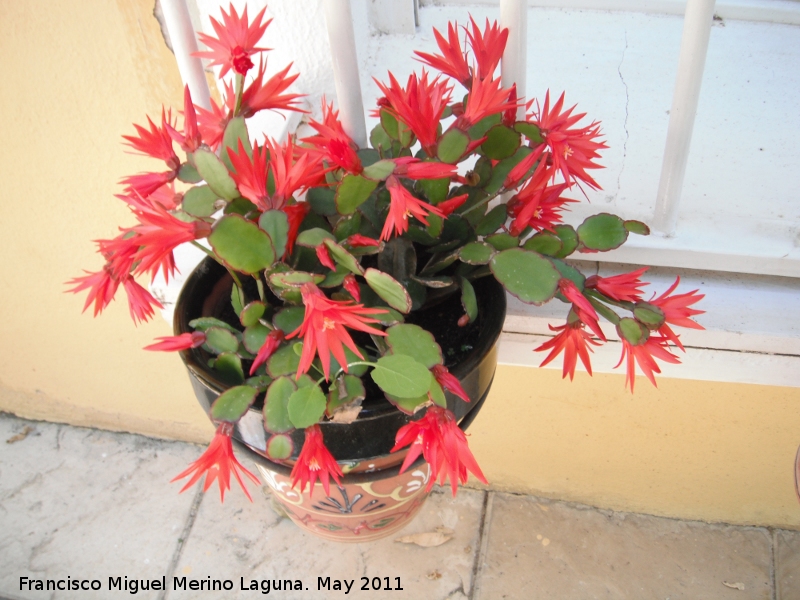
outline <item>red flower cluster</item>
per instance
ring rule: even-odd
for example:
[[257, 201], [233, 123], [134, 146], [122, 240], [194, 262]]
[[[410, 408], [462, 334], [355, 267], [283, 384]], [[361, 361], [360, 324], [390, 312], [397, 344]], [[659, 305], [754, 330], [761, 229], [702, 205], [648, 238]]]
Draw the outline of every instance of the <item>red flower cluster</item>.
[[395, 446], [390, 451], [394, 452], [410, 444], [408, 452], [401, 467], [401, 474], [422, 454], [431, 467], [431, 477], [426, 487], [429, 492], [436, 480], [442, 485], [449, 479], [453, 495], [456, 495], [458, 483], [466, 483], [470, 471], [484, 484], [489, 484], [468, 447], [465, 433], [460, 429], [453, 413], [435, 405], [429, 407], [423, 417], [404, 426], [397, 432]]
[[[617, 320], [617, 332], [622, 343], [622, 354], [616, 368], [624, 362], [626, 366], [626, 384], [633, 392], [636, 365], [655, 386], [655, 374], [661, 372], [656, 359], [671, 363], [680, 363], [679, 359], [668, 350], [670, 343], [683, 350], [679, 337], [671, 330], [670, 325], [699, 329], [704, 328], [690, 318], [705, 312], [690, 307], [705, 297], [696, 290], [678, 295], [671, 295], [679, 283], [679, 278], [660, 296], [652, 298], [649, 302], [642, 301], [640, 288], [649, 284], [639, 279], [648, 268], [641, 268], [634, 271], [610, 277], [593, 276], [586, 279], [583, 293], [571, 282], [563, 278], [559, 284], [559, 290], [573, 305], [565, 325], [549, 328], [560, 333], [535, 349], [537, 351], [551, 350], [540, 366], [544, 366], [564, 352], [563, 375], [573, 379], [578, 357], [591, 376], [592, 372], [589, 353], [592, 347], [601, 345], [583, 327], [588, 327], [600, 341], [607, 341], [599, 327], [597, 312], [585, 294], [590, 294], [599, 301], [610, 303], [625, 303], [638, 315], [637, 310], [644, 309], [650, 317], [643, 322], [629, 318]], [[627, 321], [628, 328], [620, 327], [620, 321]]]
[[150, 293], [132, 278], [146, 273], [153, 277], [161, 270], [166, 280], [175, 272], [173, 249], [179, 244], [208, 236], [211, 230], [209, 224], [203, 221], [185, 222], [172, 215], [160, 204], [154, 203], [150, 208], [143, 199], [133, 211], [140, 223], [124, 231], [121, 235], [111, 240], [99, 240], [98, 245], [101, 253], [106, 259], [106, 265], [99, 271], [72, 279], [67, 284], [75, 286], [68, 290], [74, 293], [89, 290], [84, 310], [93, 303], [95, 317], [107, 307], [113, 299], [121, 283], [127, 294], [131, 316], [134, 322], [145, 321], [154, 316], [154, 308], [164, 308]]

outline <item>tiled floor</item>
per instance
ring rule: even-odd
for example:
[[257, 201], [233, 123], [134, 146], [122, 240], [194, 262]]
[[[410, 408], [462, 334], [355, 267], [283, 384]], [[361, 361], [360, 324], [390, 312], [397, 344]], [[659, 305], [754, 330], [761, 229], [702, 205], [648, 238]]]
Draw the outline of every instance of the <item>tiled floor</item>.
[[[526, 496], [462, 489], [455, 500], [437, 489], [416, 519], [401, 533], [387, 540], [360, 544], [338, 544], [314, 539], [271, 510], [267, 498], [257, 494], [252, 504], [234, 490], [221, 506], [215, 494], [204, 497], [194, 489], [180, 495], [167, 481], [200, 454], [196, 446], [108, 432], [23, 420], [0, 414], [0, 599], [122, 598], [175, 599], [255, 598], [318, 599], [346, 597], [409, 599], [671, 599], [800, 600], [800, 532], [714, 525], [611, 512]], [[232, 591], [133, 590], [109, 590], [109, 578], [163, 581], [170, 587], [174, 577], [199, 580], [230, 580]], [[21, 578], [98, 582], [100, 591], [30, 591], [20, 587]], [[401, 535], [430, 531], [438, 527], [453, 529], [454, 537], [442, 545], [428, 548], [394, 542]], [[364, 579], [387, 578], [397, 591], [361, 591]], [[275, 589], [273, 580], [291, 580], [294, 590]], [[318, 578], [330, 578], [330, 590], [318, 590]]]

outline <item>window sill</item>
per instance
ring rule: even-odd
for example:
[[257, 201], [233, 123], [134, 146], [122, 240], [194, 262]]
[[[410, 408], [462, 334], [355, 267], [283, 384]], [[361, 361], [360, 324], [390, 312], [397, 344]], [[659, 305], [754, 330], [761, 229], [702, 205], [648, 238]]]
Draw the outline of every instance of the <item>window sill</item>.
[[[675, 328], [687, 350], [685, 355], [678, 350], [681, 365], [661, 364], [663, 377], [796, 387], [800, 387], [800, 316], [795, 308], [800, 294], [800, 281], [780, 277], [758, 276], [719, 272], [682, 270], [678, 293], [699, 289], [706, 297], [696, 306], [706, 312], [695, 319], [706, 328], [699, 330]], [[509, 296], [509, 306], [501, 342], [499, 359], [501, 364], [524, 366], [538, 366], [547, 354], [532, 351], [552, 334], [547, 325], [562, 325], [568, 311], [564, 303], [553, 301], [542, 307], [527, 305]], [[621, 354], [620, 342], [610, 342], [596, 349], [592, 357], [593, 372], [625, 372], [614, 368]], [[645, 297], [665, 291], [677, 276], [675, 269], [651, 268], [643, 278], [653, 283], [645, 289]], [[601, 263], [599, 274], [607, 276], [633, 270], [633, 266]], [[576, 265], [587, 275], [597, 272], [598, 264], [582, 261]], [[603, 322], [603, 330], [610, 339], [617, 339], [613, 326]], [[561, 358], [554, 361], [547, 367], [561, 369]]]

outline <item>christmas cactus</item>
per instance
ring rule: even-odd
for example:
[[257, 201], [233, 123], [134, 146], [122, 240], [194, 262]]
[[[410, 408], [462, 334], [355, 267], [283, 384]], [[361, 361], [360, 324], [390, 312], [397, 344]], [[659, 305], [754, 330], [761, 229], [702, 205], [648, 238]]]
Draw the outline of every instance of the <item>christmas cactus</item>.
[[326, 448], [318, 423], [342, 415], [356, 417], [368, 377], [399, 410], [416, 417], [398, 431], [394, 450], [409, 447], [403, 469], [422, 454], [432, 467], [431, 482], [465, 483], [468, 470], [486, 482], [446, 401], [446, 392], [470, 401], [459, 381], [445, 367], [441, 349], [430, 333], [405, 319], [433, 298], [452, 293], [461, 297], [458, 325], [466, 326], [479, 316], [473, 282], [492, 276], [512, 295], [535, 306], [556, 299], [565, 304], [566, 323], [552, 328], [557, 334], [536, 350], [548, 352], [543, 365], [563, 354], [563, 375], [573, 377], [578, 357], [591, 374], [590, 348], [606, 341], [600, 318], [616, 325], [631, 391], [637, 365], [653, 384], [659, 361], [678, 362], [672, 348], [684, 349], [672, 326], [695, 327], [697, 291], [674, 295], [676, 284], [659, 296], [643, 299], [643, 269], [613, 277], [585, 276], [567, 261], [572, 254], [608, 251], [622, 245], [630, 234], [648, 235], [647, 225], [606, 213], [595, 214], [576, 226], [562, 222], [563, 214], [585, 187], [599, 189], [591, 175], [604, 145], [598, 123], [580, 124], [585, 116], [546, 94], [541, 102], [517, 97], [515, 88], [505, 89], [496, 73], [508, 34], [496, 24], [449, 25], [446, 36], [435, 30], [439, 53], [416, 52], [419, 61], [440, 74], [422, 70], [402, 84], [390, 73], [373, 114], [381, 120], [370, 133], [370, 147], [360, 149], [345, 132], [332, 105], [323, 102], [320, 119], [307, 119], [315, 134], [301, 139], [255, 139], [248, 134], [247, 119], [262, 110], [299, 111], [299, 95], [288, 90], [297, 77], [287, 68], [267, 79], [260, 41], [268, 24], [262, 11], [252, 20], [230, 8], [220, 22], [212, 20], [216, 35], [200, 35], [209, 51], [199, 53], [227, 75], [222, 105], [213, 102], [210, 111], [195, 106], [186, 88], [181, 128], [169, 110], [125, 139], [130, 148], [166, 163], [166, 170], [125, 177], [121, 198], [137, 221], [114, 238], [97, 242], [105, 263], [101, 270], [74, 279], [72, 291], [88, 291], [86, 306], [100, 314], [123, 285], [134, 321], [148, 320], [161, 305], [135, 278], [175, 275], [174, 248], [184, 242], [196, 245], [228, 270], [234, 282], [230, 298], [239, 326], [209, 316], [194, 320], [192, 332], [157, 340], [148, 350], [178, 351], [201, 347], [213, 357], [209, 364], [231, 385], [214, 403], [209, 414], [219, 429], [207, 452], [178, 477], [192, 476], [187, 487], [204, 475], [206, 489], [216, 480], [223, 495], [233, 474], [244, 488], [241, 473], [253, 476], [233, 458], [230, 438], [233, 426], [259, 397], [264, 399], [264, 427], [272, 434], [266, 452], [277, 462], [292, 456], [291, 430], [305, 429], [305, 442], [291, 472], [295, 484], [339, 481], [343, 471]]

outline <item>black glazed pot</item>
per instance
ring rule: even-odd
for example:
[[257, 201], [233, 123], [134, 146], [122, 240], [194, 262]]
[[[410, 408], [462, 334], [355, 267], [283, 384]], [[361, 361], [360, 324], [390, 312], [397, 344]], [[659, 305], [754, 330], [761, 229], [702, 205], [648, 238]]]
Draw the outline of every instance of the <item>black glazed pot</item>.
[[[406, 322], [415, 323], [433, 332], [442, 347], [446, 366], [460, 381], [471, 402], [467, 403], [446, 391], [448, 408], [455, 414], [463, 430], [473, 420], [488, 394], [497, 364], [497, 343], [505, 317], [506, 305], [505, 291], [493, 277], [485, 277], [473, 282], [479, 307], [479, 318], [465, 328], [459, 328], [456, 322], [463, 313], [459, 295], [455, 294], [432, 307], [425, 307], [407, 316]], [[370, 393], [369, 388], [357, 421], [349, 424], [326, 422], [320, 423], [327, 447], [338, 461], [359, 462], [387, 455], [393, 446], [397, 430], [404, 425], [423, 416], [422, 410], [414, 416], [401, 413], [379, 392]], [[199, 264], [187, 280], [177, 300], [174, 315], [174, 334], [178, 335], [192, 331], [189, 322], [201, 316], [214, 316], [239, 327], [230, 308], [231, 278], [226, 269], [209, 257]], [[201, 348], [180, 351], [197, 399], [207, 412], [217, 397], [232, 385], [221, 380], [206, 364], [211, 355]], [[234, 437], [264, 456], [267, 442], [271, 434], [264, 430], [261, 408], [263, 399], [259, 399], [235, 427]], [[293, 459], [297, 457], [304, 441], [304, 431], [296, 430], [291, 434], [294, 445]], [[441, 341], [437, 329], [445, 337], [455, 338], [449, 346]], [[450, 365], [448, 359], [457, 356], [457, 363]]]

